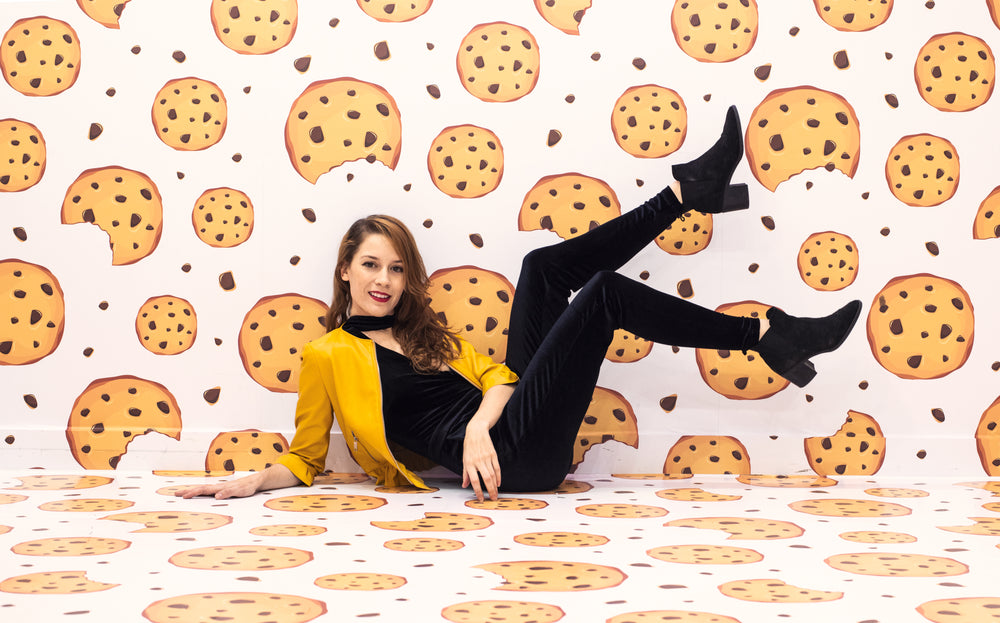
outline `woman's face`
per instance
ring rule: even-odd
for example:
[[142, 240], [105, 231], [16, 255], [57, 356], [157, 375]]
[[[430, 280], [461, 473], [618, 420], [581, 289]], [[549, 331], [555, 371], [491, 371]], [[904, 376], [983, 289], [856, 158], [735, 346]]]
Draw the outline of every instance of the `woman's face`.
[[399, 302], [406, 284], [404, 265], [388, 238], [380, 234], [370, 234], [363, 240], [350, 264], [341, 271], [341, 278], [349, 284], [351, 299], [350, 315], [374, 316], [379, 317], [392, 314]]

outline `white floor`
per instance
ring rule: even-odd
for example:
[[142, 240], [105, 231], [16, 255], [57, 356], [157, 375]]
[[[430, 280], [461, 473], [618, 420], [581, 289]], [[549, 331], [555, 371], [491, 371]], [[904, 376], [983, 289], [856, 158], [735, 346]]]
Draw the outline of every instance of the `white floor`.
[[0, 622], [219, 621], [521, 621], [809, 621], [904, 623], [908, 621], [1000, 621], [1000, 483], [971, 480], [842, 478], [825, 483], [812, 477], [741, 479], [719, 475], [672, 481], [657, 477], [576, 476], [555, 493], [507, 496], [501, 505], [480, 505], [454, 481], [434, 481], [437, 492], [390, 492], [357, 475], [327, 476], [326, 483], [224, 502], [206, 498], [187, 501], [172, 497], [173, 488], [204, 479], [180, 474], [77, 472], [0, 472]]

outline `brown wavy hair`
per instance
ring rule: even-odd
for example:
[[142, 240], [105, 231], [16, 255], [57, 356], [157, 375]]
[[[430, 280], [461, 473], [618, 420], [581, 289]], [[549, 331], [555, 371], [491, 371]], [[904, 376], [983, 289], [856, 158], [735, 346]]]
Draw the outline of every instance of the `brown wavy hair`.
[[417, 372], [433, 372], [458, 357], [460, 348], [457, 337], [430, 308], [428, 292], [429, 278], [412, 233], [403, 223], [394, 217], [383, 215], [371, 215], [354, 222], [345, 234], [340, 245], [334, 279], [333, 300], [326, 317], [326, 328], [330, 331], [341, 326], [349, 316], [351, 300], [349, 283], [341, 278], [342, 273], [352, 262], [360, 246], [369, 235], [378, 234], [386, 237], [402, 260], [405, 280], [404, 290], [395, 310], [396, 320], [392, 332]]

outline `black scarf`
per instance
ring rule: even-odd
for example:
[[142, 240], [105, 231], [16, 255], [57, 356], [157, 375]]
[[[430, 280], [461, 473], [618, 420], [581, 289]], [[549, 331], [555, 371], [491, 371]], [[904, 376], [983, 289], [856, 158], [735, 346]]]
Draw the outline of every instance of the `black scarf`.
[[395, 320], [395, 314], [386, 316], [380, 317], [357, 315], [351, 316], [343, 323], [342, 328], [352, 334], [360, 332], [372, 331], [386, 329], [393, 327]]

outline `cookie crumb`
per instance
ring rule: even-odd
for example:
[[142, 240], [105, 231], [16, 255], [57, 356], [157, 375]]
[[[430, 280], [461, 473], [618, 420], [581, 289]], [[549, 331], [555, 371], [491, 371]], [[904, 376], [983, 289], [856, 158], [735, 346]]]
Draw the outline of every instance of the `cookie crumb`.
[[222, 340], [219, 338], [214, 338], [214, 341], [217, 346], [219, 346], [222, 344]]
[[185, 176], [184, 172], [178, 171], [176, 173], [178, 180], [183, 180]]
[[789, 31], [789, 35], [793, 37], [797, 36], [797, 35], [800, 31], [800, 27], [794, 26], [796, 27], [792, 27]]
[[304, 217], [308, 222], [312, 223], [316, 222], [316, 214], [312, 208], [305, 208], [300, 211]]
[[27, 235], [26, 230], [22, 227], [14, 227], [13, 232], [14, 236], [19, 240], [23, 242], [27, 240]]
[[805, 185], [805, 187], [807, 190], [811, 190], [812, 189], [814, 185], [812, 181], [807, 181]]
[[649, 279], [650, 275], [649, 271], [648, 271], [643, 270], [639, 275], [640, 279], [644, 280], [644, 281]]
[[885, 52], [885, 57], [887, 60], [891, 60], [893, 58], [893, 54], [890, 52]]
[[483, 238], [480, 234], [474, 233], [469, 235], [469, 238], [473, 245], [478, 248], [482, 248], [484, 244]]
[[638, 178], [635, 180], [637, 187], [643, 187], [645, 183], [643, 179]]
[[109, 97], [114, 97], [116, 94], [116, 89], [112, 87], [106, 90], [106, 95]]
[[692, 298], [694, 295], [693, 287], [690, 279], [685, 279], [677, 283], [677, 291], [680, 296], [685, 299]]
[[412, 188], [412, 184], [408, 183], [406, 184], [404, 184], [403, 189], [405, 192], [409, 192]]
[[838, 50], [834, 55], [833, 60], [835, 67], [841, 70], [848, 69], [850, 66], [850, 62], [846, 50]]
[[203, 397], [207, 403], [214, 405], [219, 399], [221, 391], [221, 387], [214, 387], [203, 392]]
[[943, 410], [939, 408], [934, 408], [930, 411], [933, 417], [937, 422], [944, 422], [946, 418]]
[[867, 200], [869, 198], [870, 194], [867, 190], [866, 192], [863, 192], [861, 196], [863, 200]]
[[814, 399], [813, 395], [807, 394], [806, 393], [805, 398], [808, 403], [811, 403]]
[[601, 59], [601, 55], [599, 52], [596, 52], [592, 53], [590, 58], [594, 61], [598, 61]]
[[186, 55], [183, 51], [177, 50], [172, 53], [172, 59], [179, 63], [183, 63], [186, 59]]
[[293, 63], [294, 68], [300, 73], [305, 73], [309, 68], [311, 64], [311, 56], [307, 55], [296, 59]]
[[559, 130], [551, 129], [548, 134], [547, 143], [548, 146], [551, 147], [557, 144], [562, 138], [562, 134]]
[[933, 256], [938, 256], [940, 251], [937, 243], [932, 241], [928, 241], [925, 245], [926, 249]]
[[751, 274], [756, 273], [759, 269], [759, 264], [757, 263], [752, 263], [748, 266], [748, 270]]
[[677, 399], [677, 394], [672, 394], [674, 395], [667, 396], [661, 399], [659, 402], [661, 409], [668, 413], [672, 411], [676, 407]]
[[880, 234], [883, 236], [888, 236], [890, 233], [890, 228], [888, 227], [884, 227], [880, 230]]
[[769, 230], [773, 231], [776, 226], [773, 217], [769, 216], [762, 216], [761, 219], [762, 224]]
[[646, 61], [639, 57], [637, 57], [632, 60], [632, 64], [636, 69], [641, 70], [646, 69]]
[[863, 380], [859, 383], [859, 388], [863, 390], [864, 390], [868, 389], [869, 385], [869, 381]]
[[891, 108], [898, 108], [899, 104], [898, 98], [895, 94], [889, 93], [884, 96], [887, 103]]
[[706, 94], [702, 97], [705, 102], [709, 102], [711, 100], [712, 96], [712, 94], [708, 93], [710, 94]]
[[1000, 371], [1000, 361], [996, 361], [991, 365], [991, 369], [996, 372], [996, 371]]
[[238, 153], [235, 153], [232, 157], [233, 161], [238, 163], [241, 162], [242, 158], [243, 158], [242, 154]]
[[104, 127], [99, 123], [91, 123], [88, 136], [91, 141], [92, 141], [99, 137], [103, 133]]
[[336, 28], [339, 24], [340, 22], [339, 18], [332, 18], [329, 22], [329, 26], [332, 28]]
[[82, 354], [86, 357], [88, 358], [93, 354], [94, 350], [93, 348], [89, 347], [88, 347], [84, 349]]
[[427, 50], [432, 51], [434, 50], [435, 46], [436, 45], [430, 42], [427, 42], [426, 45]]
[[250, 85], [243, 87], [243, 91], [245, 94], [249, 94], [251, 91], [252, 87]]
[[191, 264], [187, 263], [186, 263], [182, 265], [181, 270], [186, 273], [190, 272], [191, 270]]
[[426, 89], [428, 93], [432, 98], [437, 99], [441, 98], [441, 92], [439, 87], [435, 84], [427, 85]]
[[12, 445], [15, 441], [15, 437], [13, 435], [9, 435], [5, 437], [5, 441], [8, 445]]
[[105, 310], [109, 309], [109, 305], [108, 301], [101, 301], [98, 306], [102, 311], [107, 311]]
[[377, 59], [382, 61], [387, 60], [391, 58], [391, 54], [387, 42], [383, 40], [377, 43], [374, 47], [374, 54]]
[[425, 219], [422, 224], [425, 228], [430, 229], [433, 225], [433, 220], [431, 219]]
[[925, 459], [928, 453], [924, 450], [919, 450], [916, 454], [917, 458], [921, 459]]
[[131, 48], [131, 52], [135, 55], [138, 55], [141, 51], [141, 47], [138, 45], [136, 45]]
[[25, 403], [29, 408], [34, 409], [38, 407], [37, 398], [31, 394], [27, 394], [22, 396]]
[[566, 102], [571, 104], [575, 102], [575, 95], [571, 94], [569, 94], [564, 98]]
[[221, 288], [226, 291], [230, 291], [234, 290], [236, 286], [235, 281], [233, 275], [231, 271], [227, 271], [219, 275], [219, 283]]
[[296, 266], [297, 266], [301, 259], [299, 255], [295, 255], [291, 257], [289, 261], [291, 265]]
[[771, 72], [772, 66], [771, 64], [765, 64], [755, 68], [754, 74], [757, 79], [761, 81], [766, 81], [769, 77]]
[[349, 182], [353, 181], [355, 177], [353, 173], [348, 173], [346, 177], [346, 180]]

